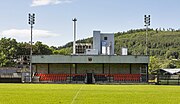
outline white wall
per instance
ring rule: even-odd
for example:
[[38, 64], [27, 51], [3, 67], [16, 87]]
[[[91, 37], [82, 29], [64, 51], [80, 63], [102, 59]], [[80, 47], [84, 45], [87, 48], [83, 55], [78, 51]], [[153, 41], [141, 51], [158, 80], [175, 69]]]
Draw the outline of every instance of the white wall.
[[[101, 33], [101, 41], [105, 41], [107, 45], [105, 46], [108, 47], [111, 45], [110, 51], [111, 49], [110, 55], [114, 55], [114, 34], [110, 33], [112, 34], [106, 33]], [[107, 37], [107, 40], [104, 40], [104, 37]]]
[[93, 31], [93, 49], [97, 49], [98, 50], [98, 54], [101, 54], [101, 46], [100, 35], [100, 31]]
[[[99, 54], [104, 54], [105, 53], [109, 55], [114, 55], [114, 34], [112, 33], [100, 33], [100, 31], [93, 31], [93, 49], [97, 49]], [[106, 46], [107, 47], [109, 47], [110, 51], [106, 49], [107, 52], [103, 52], [105, 51], [101, 49], [105, 49], [102, 47], [102, 43], [103, 41], [107, 43]], [[107, 40], [104, 40], [105, 37], [107, 37]], [[111, 47], [108, 46], [112, 45], [111, 46]]]

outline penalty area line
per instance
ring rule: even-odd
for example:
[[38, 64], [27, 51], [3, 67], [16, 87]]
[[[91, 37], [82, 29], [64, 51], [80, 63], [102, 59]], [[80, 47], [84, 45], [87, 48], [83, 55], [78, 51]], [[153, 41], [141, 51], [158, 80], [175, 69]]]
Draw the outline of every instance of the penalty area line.
[[74, 96], [72, 101], [71, 104], [73, 104], [79, 93], [82, 89], [83, 88], [83, 84], [77, 92], [75, 96]]

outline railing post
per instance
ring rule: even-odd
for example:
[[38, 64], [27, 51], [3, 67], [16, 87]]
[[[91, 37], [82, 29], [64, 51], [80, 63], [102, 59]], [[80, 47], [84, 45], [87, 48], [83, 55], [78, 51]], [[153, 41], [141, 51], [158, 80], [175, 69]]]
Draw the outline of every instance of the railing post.
[[179, 79], [180, 81], [180, 76], [179, 74], [178, 81], [178, 86], [180, 84]]

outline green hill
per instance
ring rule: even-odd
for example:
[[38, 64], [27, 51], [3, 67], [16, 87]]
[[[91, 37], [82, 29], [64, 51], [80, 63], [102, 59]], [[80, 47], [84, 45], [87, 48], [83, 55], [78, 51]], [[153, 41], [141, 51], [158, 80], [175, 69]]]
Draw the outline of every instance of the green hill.
[[[150, 69], [159, 68], [167, 68], [180, 67], [180, 60], [179, 62], [180, 56], [180, 31], [178, 30], [171, 30], [165, 31], [165, 28], [163, 31], [157, 30], [149, 29], [147, 37], [148, 49], [148, 56], [149, 54], [152, 62], [153, 60], [154, 64], [150, 64]], [[115, 54], [120, 55], [121, 53], [121, 48], [124, 47], [128, 48], [128, 54], [131, 55], [145, 55], [146, 53], [146, 30], [144, 29], [138, 29], [136, 30], [130, 30], [126, 32], [121, 32], [115, 33]], [[71, 53], [72, 51], [72, 42], [68, 42], [65, 46], [58, 48], [61, 50], [65, 50], [69, 49], [67, 53]], [[79, 43], [82, 42], [84, 43], [87, 42], [92, 43], [92, 38], [87, 38], [89, 39], [84, 39], [76, 41]]]
[[[178, 31], [170, 32], [172, 31], [155, 31], [151, 29], [152, 30], [148, 31], [147, 39], [148, 47], [148, 55], [153, 56], [165, 58], [174, 58], [178, 59], [179, 58], [180, 50], [180, 32]], [[115, 52], [118, 53], [120, 52], [120, 48], [118, 47], [126, 47], [130, 50], [129, 51], [128, 53], [131, 55], [143, 55], [147, 52], [145, 52], [146, 42], [146, 32], [142, 30], [143, 31], [139, 31], [141, 32], [136, 31], [129, 33], [124, 33], [126, 34], [119, 33], [115, 34]]]
[[[152, 29], [151, 28], [148, 32], [147, 38], [148, 48], [148, 55], [153, 56], [164, 58], [171, 58], [176, 59], [180, 58], [180, 31], [156, 31]], [[146, 31], [143, 29], [139, 29], [137, 30], [130, 30], [126, 32], [121, 32], [115, 33], [115, 52], [117, 55], [121, 54], [121, 48], [124, 47], [128, 48], [128, 54], [131, 55], [145, 55], [146, 51]], [[90, 38], [86, 39], [78, 40], [77, 43], [92, 43], [92, 38]], [[59, 49], [63, 49], [72, 47], [72, 42], [70, 42], [65, 45], [61, 47], [59, 47]]]

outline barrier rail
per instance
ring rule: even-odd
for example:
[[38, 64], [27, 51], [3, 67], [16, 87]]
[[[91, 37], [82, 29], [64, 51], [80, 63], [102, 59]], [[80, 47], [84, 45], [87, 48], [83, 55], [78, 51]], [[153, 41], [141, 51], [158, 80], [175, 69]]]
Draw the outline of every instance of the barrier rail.
[[158, 75], [157, 78], [157, 84], [159, 84], [164, 85], [162, 84], [169, 85], [180, 85], [180, 75]]

